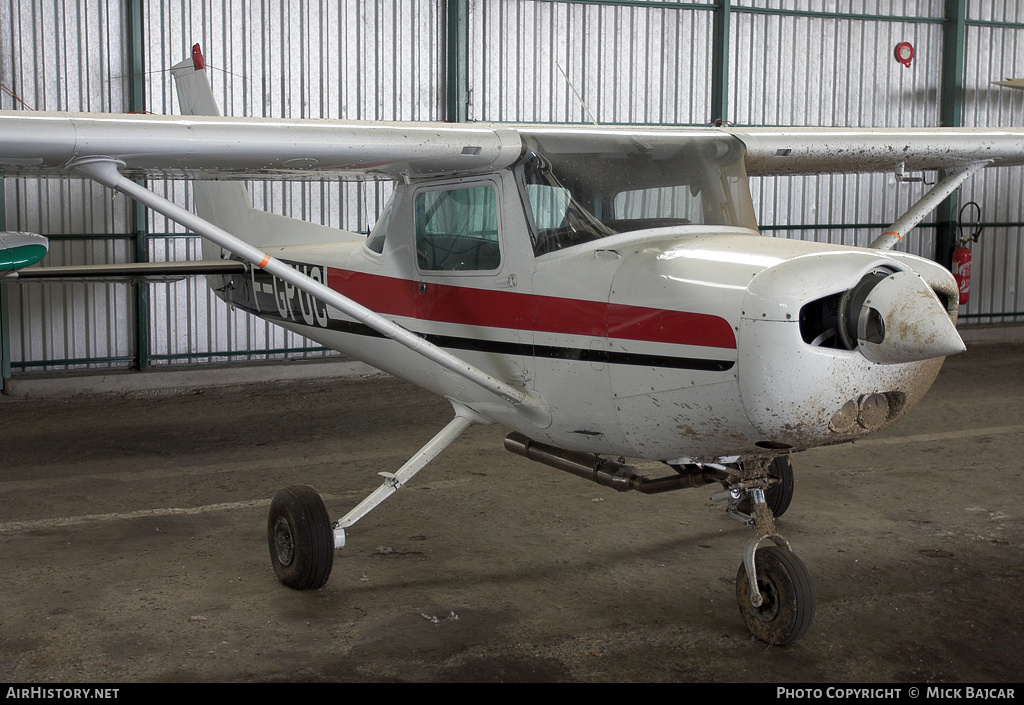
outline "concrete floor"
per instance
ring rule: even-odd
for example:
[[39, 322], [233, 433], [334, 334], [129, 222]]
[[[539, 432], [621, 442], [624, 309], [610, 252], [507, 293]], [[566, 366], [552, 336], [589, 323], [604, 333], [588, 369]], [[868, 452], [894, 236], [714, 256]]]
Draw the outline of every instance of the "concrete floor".
[[270, 567], [265, 536], [266, 507], [278, 488], [301, 481], [324, 491], [332, 516], [340, 516], [381, 482], [376, 472], [394, 470], [449, 419], [448, 404], [390, 377], [353, 375], [205, 388], [194, 385], [0, 401], [0, 541], [5, 567], [0, 599], [0, 682], [291, 681], [711, 681], [775, 683], [924, 682], [1016, 683], [1024, 671], [1024, 606], [1022, 436], [1024, 429], [1024, 346], [979, 344], [948, 362], [925, 402], [893, 429], [862, 442], [797, 454], [795, 503], [778, 524], [815, 578], [818, 610], [809, 634], [794, 646], [770, 649], [749, 637], [735, 605], [735, 575], [750, 532], [708, 500], [713, 487], [655, 496], [620, 494], [504, 452], [501, 427], [474, 427], [408, 486], [351, 530], [326, 588], [301, 594], [279, 585]]

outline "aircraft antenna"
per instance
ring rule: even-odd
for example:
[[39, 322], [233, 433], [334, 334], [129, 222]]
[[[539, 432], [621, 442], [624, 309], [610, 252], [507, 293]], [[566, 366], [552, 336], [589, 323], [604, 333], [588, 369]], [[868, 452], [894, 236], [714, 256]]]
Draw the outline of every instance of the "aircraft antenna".
[[558, 61], [555, 61], [556, 65], [560, 72], [561, 72], [567, 83], [593, 124], [598, 127], [598, 122], [593, 114], [580, 94], [576, 89], [572, 82]]

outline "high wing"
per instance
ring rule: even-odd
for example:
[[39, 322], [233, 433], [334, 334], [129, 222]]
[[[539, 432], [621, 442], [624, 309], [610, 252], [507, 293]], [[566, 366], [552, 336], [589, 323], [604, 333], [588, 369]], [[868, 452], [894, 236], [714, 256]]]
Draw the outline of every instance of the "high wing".
[[321, 180], [398, 179], [492, 171], [508, 166], [520, 156], [521, 143], [513, 130], [492, 127], [445, 124], [390, 123], [207, 116], [174, 116], [52, 113], [48, 112], [0, 111], [0, 168], [9, 176], [79, 176], [72, 167], [76, 161], [93, 157], [111, 157], [123, 162], [122, 173], [128, 177], [269, 180]]
[[323, 120], [0, 111], [0, 168], [8, 176], [80, 176], [72, 166], [82, 158], [109, 157], [124, 162], [120, 172], [129, 177], [208, 179], [295, 180], [411, 179], [453, 174], [482, 173], [508, 167], [522, 155], [521, 134], [536, 131], [557, 132], [586, 141], [588, 135], [619, 135], [623, 140], [716, 133], [733, 135], [745, 144], [747, 172], [752, 175], [885, 172], [903, 167], [910, 171], [958, 169], [980, 161], [989, 166], [1024, 165], [1024, 128], [700, 128], [367, 122]]
[[783, 175], [790, 174], [886, 172], [904, 168], [909, 171], [961, 169], [976, 163], [997, 167], [1024, 164], [1024, 128], [808, 128], [736, 128], [730, 131], [741, 139], [746, 147], [746, 167], [749, 175]]
[[[0, 169], [9, 176], [82, 177], [82, 164], [99, 159], [115, 162], [121, 175], [130, 178], [245, 180], [349, 180], [372, 179], [410, 180], [449, 175], [469, 175], [496, 171], [513, 165], [524, 153], [524, 135], [536, 133], [556, 134], [584, 149], [593, 149], [593, 139], [613, 137], [643, 146], [645, 139], [657, 139], [660, 144], [705, 135], [712, 139], [730, 134], [744, 145], [746, 173], [754, 176], [942, 170], [947, 174], [870, 246], [889, 250], [968, 178], [982, 168], [1024, 165], [1024, 128], [699, 128], [367, 122], [194, 116], [111, 115], [0, 111]], [[310, 224], [310, 242], [323, 241]]]

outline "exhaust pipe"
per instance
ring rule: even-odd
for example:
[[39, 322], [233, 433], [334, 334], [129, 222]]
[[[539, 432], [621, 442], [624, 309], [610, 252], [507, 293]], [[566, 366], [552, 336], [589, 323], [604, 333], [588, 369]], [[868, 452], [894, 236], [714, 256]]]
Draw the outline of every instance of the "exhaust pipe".
[[519, 433], [513, 432], [506, 437], [504, 444], [506, 450], [526, 458], [592, 481], [620, 492], [634, 490], [647, 494], [653, 494], [688, 488], [699, 487], [727, 479], [728, 472], [708, 469], [699, 472], [675, 475], [658, 478], [649, 478], [638, 473], [636, 468], [625, 463], [603, 458], [595, 454], [581, 451], [570, 451], [534, 441]]

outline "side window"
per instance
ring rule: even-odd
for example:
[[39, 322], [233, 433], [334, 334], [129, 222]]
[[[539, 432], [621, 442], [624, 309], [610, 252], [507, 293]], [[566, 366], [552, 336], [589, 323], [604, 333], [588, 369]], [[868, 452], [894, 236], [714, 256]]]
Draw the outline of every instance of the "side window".
[[450, 271], [497, 270], [501, 265], [498, 235], [498, 213], [496, 189], [491, 185], [424, 191], [415, 196], [415, 211], [417, 262], [421, 270]]
[[367, 239], [366, 245], [371, 251], [382, 254], [391, 214], [392, 210], [390, 201], [384, 211], [371, 231]]

